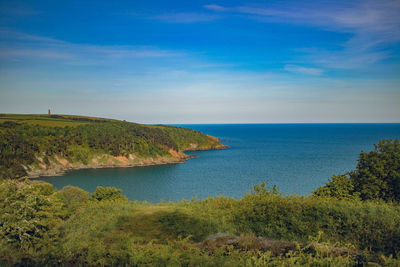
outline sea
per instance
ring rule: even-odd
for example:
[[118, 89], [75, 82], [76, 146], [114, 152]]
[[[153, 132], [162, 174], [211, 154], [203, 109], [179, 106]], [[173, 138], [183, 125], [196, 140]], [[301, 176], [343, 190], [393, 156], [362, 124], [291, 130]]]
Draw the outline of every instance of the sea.
[[79, 187], [90, 192], [94, 192], [97, 186], [112, 186], [122, 189], [123, 193], [131, 200], [147, 201], [153, 203], [164, 201], [179, 201], [183, 199], [201, 199], [223, 195], [228, 197], [239, 198], [243, 197], [246, 192], [251, 192], [254, 186], [265, 181], [270, 186], [276, 185], [279, 191], [284, 194], [310, 195], [312, 191], [325, 184], [332, 175], [344, 174], [355, 169], [360, 151], [372, 151], [375, 144], [384, 139], [400, 139], [400, 124], [189, 124], [175, 126], [194, 129], [222, 139], [231, 148], [222, 150], [196, 151], [185, 153], [199, 156], [189, 160], [182, 164], [174, 164], [155, 166], [120, 168], [86, 169], [71, 171], [62, 176], [52, 177], [42, 177], [38, 179], [54, 184], [56, 188], [60, 189], [67, 185], [71, 185]]

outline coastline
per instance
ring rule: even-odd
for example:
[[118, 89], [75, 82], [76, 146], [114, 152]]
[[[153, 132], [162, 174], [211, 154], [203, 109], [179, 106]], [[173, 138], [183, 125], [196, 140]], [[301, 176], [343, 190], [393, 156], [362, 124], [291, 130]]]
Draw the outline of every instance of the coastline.
[[37, 158], [39, 162], [38, 167], [32, 166], [26, 167], [28, 179], [53, 176], [61, 176], [69, 171], [83, 169], [119, 168], [139, 167], [160, 165], [173, 164], [181, 164], [192, 158], [199, 158], [195, 155], [187, 155], [182, 152], [187, 151], [219, 150], [228, 148], [230, 147], [222, 144], [215, 147], [196, 147], [198, 146], [193, 144], [189, 148], [181, 149], [180, 151], [170, 150], [168, 156], [159, 156], [156, 158], [141, 158], [131, 154], [127, 157], [123, 156], [113, 156], [105, 154], [92, 158], [88, 164], [78, 163], [72, 163], [60, 156], [55, 156], [50, 164], [44, 164], [41, 158]]

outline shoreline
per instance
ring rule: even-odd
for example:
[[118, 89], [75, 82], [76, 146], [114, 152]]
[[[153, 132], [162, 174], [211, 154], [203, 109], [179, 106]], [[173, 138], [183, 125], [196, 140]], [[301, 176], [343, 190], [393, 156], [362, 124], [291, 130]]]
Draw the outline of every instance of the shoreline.
[[[53, 169], [41, 170], [40, 174], [29, 175], [27, 178], [30, 179], [35, 179], [43, 177], [51, 177], [62, 176], [71, 171], [85, 169], [91, 169], [120, 168], [141, 167], [161, 165], [174, 164], [181, 164], [190, 158], [186, 158], [188, 159], [180, 160], [173, 160], [166, 162], [161, 162], [163, 161], [157, 162], [155, 161], [147, 163], [134, 163], [126, 165], [127, 164], [93, 165], [80, 165], [70, 166], [63, 168], [57, 169]], [[196, 158], [196, 156], [192, 156], [194, 157], [189, 157], [192, 158]]]
[[216, 150], [221, 150], [230, 148], [229, 146], [222, 144], [220, 146], [216, 147], [205, 147], [201, 148], [203, 147], [197, 148], [186, 148], [179, 150], [182, 152], [184, 152], [189, 151], [187, 152], [194, 151], [199, 151]]
[[189, 151], [195, 151], [218, 150], [226, 149], [231, 147], [224, 145], [212, 148], [210, 147], [201, 148], [197, 147], [193, 147], [185, 149], [181, 149], [180, 151], [170, 151], [171, 157], [160, 157], [155, 159], [153, 158], [139, 158], [135, 157], [136, 162], [131, 162], [127, 157], [119, 156], [116, 157], [108, 155], [106, 156], [117, 161], [117, 162], [103, 164], [98, 162], [96, 158], [91, 160], [96, 162], [88, 164], [76, 164], [68, 163], [62, 164], [65, 159], [56, 157], [57, 164], [53, 163], [49, 165], [42, 165], [42, 168], [38, 169], [32, 169], [29, 171], [27, 171], [28, 174], [26, 178], [31, 179], [37, 179], [43, 177], [49, 177], [62, 176], [71, 171], [83, 169], [91, 169], [114, 168], [120, 168], [141, 167], [161, 165], [174, 164], [183, 164], [188, 160], [192, 158], [199, 158], [199, 156], [193, 155], [187, 155], [182, 152]]

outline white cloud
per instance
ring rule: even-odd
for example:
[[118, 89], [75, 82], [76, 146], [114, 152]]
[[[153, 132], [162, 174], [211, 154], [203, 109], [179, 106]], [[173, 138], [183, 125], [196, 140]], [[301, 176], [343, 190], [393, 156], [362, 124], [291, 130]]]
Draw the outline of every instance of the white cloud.
[[286, 71], [303, 74], [309, 75], [313, 75], [317, 76], [322, 74], [323, 73], [323, 69], [305, 67], [296, 65], [286, 65], [284, 68]]
[[219, 11], [228, 11], [231, 9], [218, 5], [214, 4], [210, 4], [208, 5], [204, 5], [203, 7], [210, 10]]
[[203, 22], [207, 22], [215, 20], [219, 18], [219, 17], [220, 16], [207, 14], [199, 13], [183, 12], [181, 13], [173, 13], [163, 14], [157, 15], [152, 17], [153, 19], [160, 20], [171, 23], [192, 23]]

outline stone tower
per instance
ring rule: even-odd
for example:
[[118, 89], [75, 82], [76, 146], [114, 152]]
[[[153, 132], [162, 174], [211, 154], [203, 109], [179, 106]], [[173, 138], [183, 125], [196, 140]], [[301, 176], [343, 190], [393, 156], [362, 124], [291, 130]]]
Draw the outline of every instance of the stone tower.
[[50, 109], [48, 109], [48, 110], [48, 114], [50, 117], [51, 113]]

